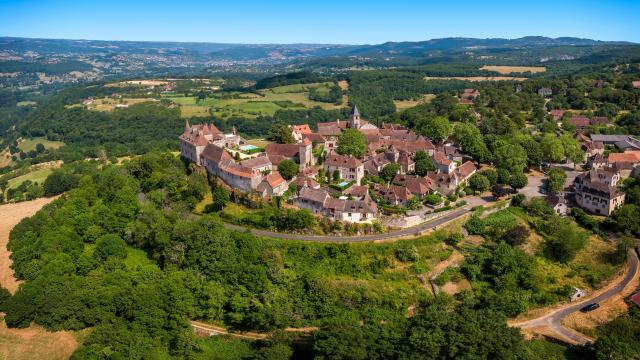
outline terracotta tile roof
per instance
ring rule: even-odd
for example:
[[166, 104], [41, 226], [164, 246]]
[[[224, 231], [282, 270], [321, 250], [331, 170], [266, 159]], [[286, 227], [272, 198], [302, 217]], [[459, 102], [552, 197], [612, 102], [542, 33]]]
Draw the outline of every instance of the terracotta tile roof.
[[634, 164], [640, 162], [640, 151], [629, 151], [622, 153], [610, 153], [608, 157], [608, 161], [610, 164], [621, 163], [629, 163]]
[[559, 109], [554, 109], [549, 112], [549, 113], [554, 119], [558, 119], [562, 117], [565, 113], [567, 111]]
[[451, 160], [447, 158], [445, 154], [442, 152], [436, 152], [433, 157], [435, 162], [438, 164], [444, 165], [447, 166], [451, 164], [452, 162]]
[[635, 80], [637, 81], [632, 81], [632, 84], [633, 88], [640, 88], [640, 80]]
[[374, 202], [370, 201], [358, 200], [342, 200], [344, 203], [342, 210], [344, 212], [358, 213], [365, 214], [374, 214], [378, 212], [377, 206]]
[[205, 158], [210, 161], [214, 163], [219, 163], [226, 160], [231, 160], [232, 158], [230, 154], [226, 150], [222, 148], [212, 144], [208, 144], [202, 152], [200, 156]]
[[241, 165], [243, 166], [251, 169], [256, 168], [267, 166], [271, 166], [271, 162], [268, 157], [269, 156], [259, 156], [257, 157], [241, 161]]
[[[636, 304], [636, 305], [640, 306], [640, 291], [636, 291], [633, 295], [630, 296], [629, 300]], [[638, 81], [638, 87], [640, 87], [640, 81]]]
[[298, 144], [280, 144], [272, 143], [265, 146], [265, 151], [271, 162], [276, 165], [280, 163], [283, 160], [288, 158], [290, 159], [296, 156], [299, 152], [299, 148]]
[[324, 204], [329, 197], [327, 191], [322, 189], [314, 189], [310, 187], [304, 187], [300, 190], [299, 197], [303, 199], [321, 204]]
[[219, 164], [220, 170], [238, 176], [247, 178], [251, 178], [252, 174], [251, 170], [241, 166], [234, 162], [234, 160], [225, 160]]
[[318, 123], [317, 125], [319, 134], [325, 136], [333, 136], [340, 135], [342, 129], [346, 129], [348, 124], [346, 121], [342, 121], [336, 120], [338, 121], [332, 122]]
[[361, 185], [355, 185], [353, 186], [352, 186], [344, 192], [346, 195], [350, 195], [356, 197], [363, 197], [363, 198], [368, 196], [368, 186]]
[[456, 171], [459, 176], [462, 180], [464, 180], [476, 172], [477, 169], [475, 165], [472, 161], [468, 161], [464, 163], [456, 170]]
[[606, 198], [611, 199], [620, 196], [624, 195], [624, 193], [614, 187], [604, 183], [600, 182], [584, 182], [580, 191], [581, 192], [586, 193]]
[[301, 125], [292, 125], [291, 127], [292, 131], [296, 132], [300, 134], [311, 134], [312, 132], [308, 124], [303, 124]]
[[304, 187], [318, 188], [319, 184], [318, 182], [312, 178], [305, 176], [297, 176], [295, 180], [294, 181], [295, 185], [301, 188]]
[[569, 123], [576, 127], [586, 127], [590, 125], [590, 121], [588, 117], [584, 116], [574, 116], [570, 118]]
[[326, 141], [324, 137], [321, 135], [317, 133], [312, 133], [308, 134], [303, 134], [303, 139], [308, 139], [313, 143], [323, 143]]
[[432, 179], [426, 177], [422, 177], [415, 175], [406, 175], [396, 174], [392, 182], [403, 185], [414, 195], [422, 196], [428, 194], [430, 190], [435, 190], [437, 186], [433, 183]]
[[561, 195], [551, 194], [547, 196], [546, 196], [544, 200], [550, 205], [548, 206], [554, 207], [559, 204], [565, 204], [566, 202], [564, 196]]
[[338, 167], [344, 167], [352, 169], [362, 166], [362, 162], [356, 158], [352, 156], [346, 156], [332, 153], [328, 155], [325, 161], [326, 165]]
[[271, 173], [265, 177], [265, 181], [268, 183], [271, 188], [273, 188], [285, 182], [285, 179], [277, 172], [273, 172]]

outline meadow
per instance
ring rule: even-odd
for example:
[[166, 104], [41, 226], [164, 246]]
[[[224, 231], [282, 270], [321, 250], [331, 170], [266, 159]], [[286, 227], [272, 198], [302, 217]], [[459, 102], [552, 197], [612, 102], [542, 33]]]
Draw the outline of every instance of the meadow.
[[470, 77], [427, 77], [423, 78], [428, 81], [429, 80], [456, 80], [476, 82], [485, 81], [524, 81], [529, 78], [522, 77], [500, 76], [472, 76]]
[[435, 96], [434, 94], [424, 94], [421, 98], [414, 100], [394, 100], [394, 104], [396, 108], [396, 111], [400, 111], [417, 106], [418, 105], [425, 104], [431, 102]]
[[28, 152], [36, 149], [36, 144], [40, 143], [44, 145], [45, 149], [56, 149], [64, 145], [64, 143], [59, 141], [50, 141], [43, 137], [38, 137], [30, 139], [25, 139], [19, 142], [18, 146], [21, 151]]
[[522, 73], [529, 72], [533, 74], [537, 73], [541, 73], [546, 71], [546, 67], [526, 66], [491, 66], [485, 65], [478, 70], [483, 70], [496, 72], [501, 74]]
[[29, 180], [34, 183], [43, 184], [46, 179], [54, 170], [50, 168], [46, 168], [44, 169], [36, 170], [26, 174], [9, 180], [8, 183], [9, 183], [8, 188], [16, 188], [25, 181]]
[[287, 109], [294, 110], [317, 107], [327, 110], [340, 109], [346, 101], [339, 105], [317, 101], [309, 100], [309, 90], [313, 88], [320, 92], [329, 90], [332, 83], [297, 84], [281, 86], [254, 92], [236, 93], [227, 93], [222, 96], [215, 96], [200, 100], [191, 96], [176, 96], [166, 98], [181, 107], [181, 117], [208, 116], [210, 112], [216, 117], [227, 118], [234, 116], [252, 118], [262, 115], [272, 116], [279, 110]]

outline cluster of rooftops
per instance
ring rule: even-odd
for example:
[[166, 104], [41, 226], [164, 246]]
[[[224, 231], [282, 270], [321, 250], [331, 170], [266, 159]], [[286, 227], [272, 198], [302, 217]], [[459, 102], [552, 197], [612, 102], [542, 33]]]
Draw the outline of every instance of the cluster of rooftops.
[[[187, 120], [180, 142], [181, 156], [205, 168], [234, 189], [250, 192], [257, 192], [264, 196], [280, 196], [293, 184], [296, 189], [292, 204], [333, 219], [349, 222], [368, 222], [375, 218], [379, 207], [369, 194], [370, 190], [391, 204], [402, 206], [412, 197], [420, 197], [435, 191], [446, 195], [452, 193], [476, 171], [476, 166], [456, 145], [448, 143], [435, 145], [428, 139], [398, 124], [383, 124], [379, 127], [368, 121], [361, 119], [358, 108], [354, 106], [349, 119], [318, 123], [316, 133], [306, 124], [289, 126], [296, 144], [268, 144], [262, 153], [249, 156], [240, 151], [248, 142], [234, 132], [225, 134], [212, 124], [190, 125]], [[367, 141], [366, 154], [361, 158], [337, 153], [340, 136], [345, 129], [357, 129]], [[383, 168], [390, 163], [398, 164], [400, 169], [390, 185], [360, 186], [365, 174], [378, 176]], [[433, 157], [438, 169], [423, 176], [412, 175], [415, 169], [414, 157], [419, 150]], [[285, 159], [293, 160], [299, 167], [299, 173], [293, 179], [285, 180], [277, 171], [278, 165]], [[339, 192], [335, 188], [322, 185], [337, 175], [346, 188]], [[322, 154], [323, 162], [320, 166], [313, 150], [323, 149]], [[326, 179], [318, 178], [321, 173], [325, 174]]]

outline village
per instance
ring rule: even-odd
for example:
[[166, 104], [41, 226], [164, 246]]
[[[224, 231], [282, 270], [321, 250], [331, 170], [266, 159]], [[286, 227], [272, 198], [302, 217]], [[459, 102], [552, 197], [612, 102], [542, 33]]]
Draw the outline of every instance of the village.
[[[190, 125], [186, 119], [184, 132], [180, 137], [180, 153], [183, 158], [204, 168], [232, 189], [257, 194], [263, 198], [279, 197], [287, 194], [290, 204], [331, 220], [349, 223], [370, 223], [383, 215], [396, 214], [393, 224], [401, 228], [414, 226], [431, 218], [427, 215], [465, 205], [467, 201], [456, 201], [466, 195], [477, 195], [476, 191], [468, 192], [469, 180], [481, 170], [492, 169], [488, 164], [478, 164], [458, 145], [449, 139], [436, 143], [398, 124], [384, 123], [379, 127], [361, 117], [358, 107], [354, 106], [348, 119], [331, 122], [318, 123], [315, 131], [305, 124], [287, 126], [295, 143], [270, 143], [263, 150], [250, 144], [234, 130], [226, 135], [212, 124]], [[519, 191], [528, 196], [544, 196], [548, 204], [560, 215], [568, 215], [572, 206], [577, 206], [595, 215], [610, 215], [624, 203], [625, 194], [617, 187], [621, 181], [638, 172], [640, 161], [640, 141], [628, 135], [586, 135], [581, 131], [590, 123], [606, 124], [608, 119], [600, 117], [589, 118], [575, 116], [568, 119], [576, 129], [575, 136], [585, 153], [584, 164], [545, 164], [570, 169], [566, 187], [559, 191], [548, 191], [539, 181]], [[362, 157], [338, 153], [340, 137], [348, 129], [355, 129], [366, 138], [366, 151]], [[422, 176], [415, 174], [416, 160], [421, 153], [429, 156], [436, 167]], [[297, 165], [296, 176], [284, 176], [278, 170], [282, 162], [293, 162]], [[467, 89], [458, 97], [461, 103], [468, 103], [480, 94], [477, 90]], [[493, 198], [475, 196], [473, 205], [490, 204], [501, 196], [494, 193]], [[386, 181], [380, 177], [388, 165], [393, 172], [392, 177]], [[565, 113], [552, 110], [547, 116], [559, 121]], [[605, 146], [616, 149], [605, 156]], [[509, 188], [506, 194], [517, 192]]]

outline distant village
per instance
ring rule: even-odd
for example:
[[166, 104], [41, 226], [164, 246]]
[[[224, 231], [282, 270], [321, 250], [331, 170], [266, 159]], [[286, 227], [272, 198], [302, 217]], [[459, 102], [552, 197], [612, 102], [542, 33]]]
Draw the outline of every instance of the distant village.
[[[295, 143], [291, 144], [269, 143], [262, 152], [252, 153], [256, 148], [235, 132], [225, 134], [212, 124], [191, 125], [186, 120], [184, 131], [180, 138], [180, 153], [182, 157], [204, 168], [234, 190], [256, 193], [265, 198], [281, 196], [291, 188], [295, 189], [290, 201], [293, 205], [329, 219], [352, 223], [369, 223], [379, 216], [381, 203], [402, 208], [415, 198], [422, 200], [428, 195], [436, 193], [445, 196], [456, 194], [467, 185], [469, 178], [478, 171], [478, 167], [462, 148], [450, 141], [445, 140], [436, 145], [429, 139], [414, 132], [399, 124], [383, 124], [379, 127], [361, 117], [358, 107], [354, 106], [348, 119], [322, 123], [318, 123], [315, 131], [305, 124], [288, 126]], [[557, 214], [566, 215], [570, 210], [570, 202], [594, 214], [609, 215], [624, 202], [624, 193], [617, 188], [618, 183], [640, 169], [640, 141], [630, 136], [593, 134], [589, 137], [580, 132], [583, 127], [593, 123], [606, 124], [609, 120], [601, 117], [587, 118], [576, 116], [568, 119], [576, 128], [576, 135], [586, 153], [585, 164], [590, 170], [577, 175], [567, 192], [548, 194], [545, 199]], [[366, 154], [361, 158], [337, 153], [340, 135], [347, 129], [357, 129], [367, 141]], [[415, 156], [419, 150], [429, 155], [436, 165], [436, 171], [430, 171], [424, 176], [415, 175]], [[393, 163], [398, 165], [397, 173], [389, 184], [362, 181], [366, 176], [378, 177], [385, 166]], [[287, 159], [295, 162], [299, 169], [297, 176], [287, 180], [278, 172], [278, 164]], [[476, 89], [466, 89], [459, 98], [460, 103], [468, 103], [480, 94]], [[604, 156], [605, 145], [613, 146], [620, 150]], [[564, 114], [554, 109], [549, 115], [559, 120]]]

